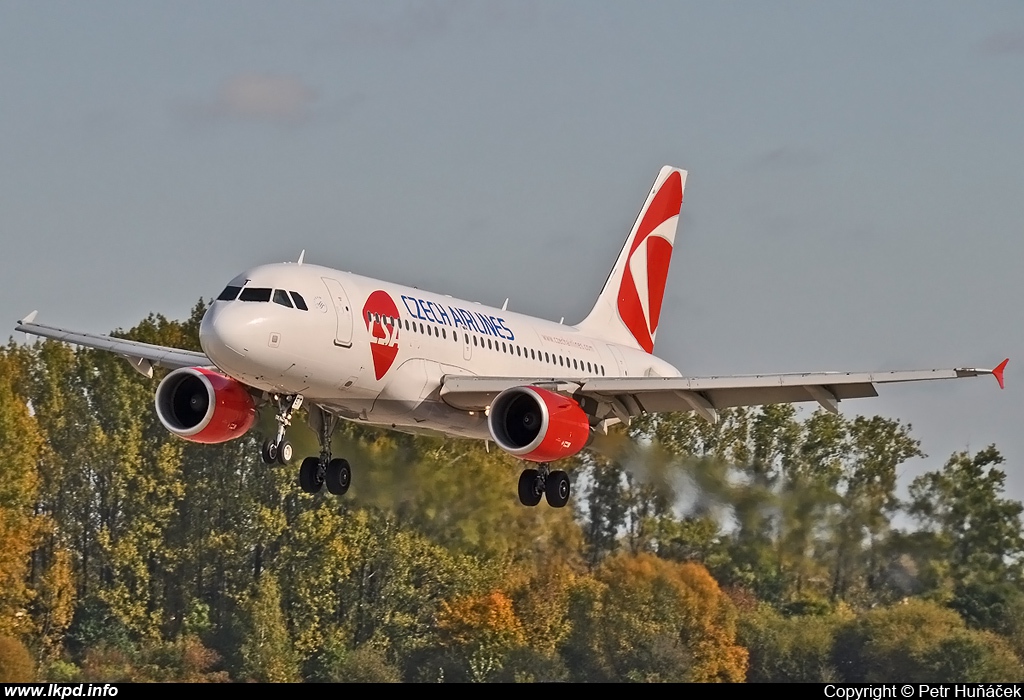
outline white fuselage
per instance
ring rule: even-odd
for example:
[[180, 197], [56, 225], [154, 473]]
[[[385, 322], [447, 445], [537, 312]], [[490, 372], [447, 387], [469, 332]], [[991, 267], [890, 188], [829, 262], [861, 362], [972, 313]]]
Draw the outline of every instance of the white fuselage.
[[439, 393], [444, 375], [464, 375], [560, 379], [609, 376], [681, 376], [675, 367], [644, 351], [586, 336], [574, 327], [314, 265], [283, 263], [257, 267], [238, 276], [228, 286], [243, 288], [237, 299], [214, 302], [202, 321], [199, 337], [204, 351], [222, 372], [248, 385], [273, 394], [299, 395], [348, 419], [413, 431], [432, 431], [456, 436], [488, 439], [487, 419], [482, 413], [457, 410], [442, 402]]

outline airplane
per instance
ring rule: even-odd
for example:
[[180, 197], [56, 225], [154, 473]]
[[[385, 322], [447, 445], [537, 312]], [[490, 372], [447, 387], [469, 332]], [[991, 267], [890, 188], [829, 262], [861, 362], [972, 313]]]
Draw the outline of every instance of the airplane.
[[721, 408], [810, 401], [835, 414], [841, 400], [877, 396], [876, 384], [994, 375], [1002, 389], [1007, 359], [993, 369], [965, 368], [875, 372], [827, 372], [742, 376], [689, 377], [653, 353], [688, 172], [667, 165], [661, 169], [589, 315], [575, 326], [536, 318], [496, 308], [303, 262], [268, 264], [251, 268], [231, 280], [205, 313], [200, 328], [201, 353], [36, 324], [34, 311], [16, 325], [18, 331], [123, 355], [142, 375], [152, 378], [154, 365], [170, 370], [154, 391], [156, 416], [169, 432], [191, 442], [212, 444], [237, 439], [251, 429], [261, 408], [273, 407], [278, 428], [261, 447], [263, 462], [289, 464], [295, 455], [286, 433], [298, 409], [307, 405], [307, 422], [318, 437], [320, 453], [301, 460], [297, 479], [303, 492], [345, 494], [353, 478], [349, 461], [332, 455], [331, 438], [339, 419], [415, 433], [424, 432], [489, 441], [527, 463], [517, 483], [520, 503], [534, 507], [544, 498], [551, 507], [565, 507], [572, 489], [568, 473], [551, 465], [585, 450], [596, 433], [645, 413], [689, 410], [714, 423]]

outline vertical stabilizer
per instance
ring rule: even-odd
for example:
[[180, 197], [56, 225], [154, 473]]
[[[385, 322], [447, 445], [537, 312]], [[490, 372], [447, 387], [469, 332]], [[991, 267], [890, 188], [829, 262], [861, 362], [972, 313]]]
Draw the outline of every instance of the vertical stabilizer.
[[589, 335], [623, 345], [640, 348], [652, 354], [661, 312], [670, 261], [680, 212], [687, 172], [666, 165], [661, 170], [590, 314], [576, 327]]

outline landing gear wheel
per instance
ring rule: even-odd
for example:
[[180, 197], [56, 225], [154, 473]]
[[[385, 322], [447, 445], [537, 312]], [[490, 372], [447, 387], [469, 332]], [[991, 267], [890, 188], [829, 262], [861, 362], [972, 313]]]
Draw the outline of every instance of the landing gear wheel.
[[565, 506], [569, 499], [571, 488], [569, 478], [567, 473], [563, 471], [553, 471], [547, 477], [545, 481], [545, 495], [549, 505], [555, 508], [560, 508]]
[[317, 493], [321, 488], [324, 482], [324, 478], [321, 471], [320, 462], [317, 457], [307, 457], [301, 464], [299, 471], [299, 485], [303, 492], [310, 493]]
[[287, 465], [291, 460], [293, 456], [293, 448], [290, 442], [286, 440], [282, 440], [276, 449], [278, 462], [283, 465]]
[[325, 482], [330, 493], [338, 496], [343, 495], [347, 492], [351, 483], [351, 469], [348, 461], [344, 459], [331, 459], [327, 466]]
[[261, 451], [261, 455], [262, 459], [265, 464], [272, 464], [278, 459], [278, 445], [271, 439], [267, 439], [263, 444]]
[[526, 469], [521, 474], [518, 485], [518, 493], [520, 502], [525, 506], [535, 506], [539, 504], [541, 497], [541, 491], [538, 487], [539, 471], [535, 469]]

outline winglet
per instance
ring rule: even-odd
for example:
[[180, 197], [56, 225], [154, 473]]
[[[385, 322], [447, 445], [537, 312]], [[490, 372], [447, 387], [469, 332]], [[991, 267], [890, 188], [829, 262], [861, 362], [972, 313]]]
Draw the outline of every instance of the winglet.
[[21, 325], [32, 323], [38, 314], [38, 310], [34, 310], [28, 314], [18, 322], [20, 326]]
[[1004, 370], [1010, 358], [1007, 358], [995, 368], [991, 372], [995, 377], [1001, 389], [1004, 389]]

